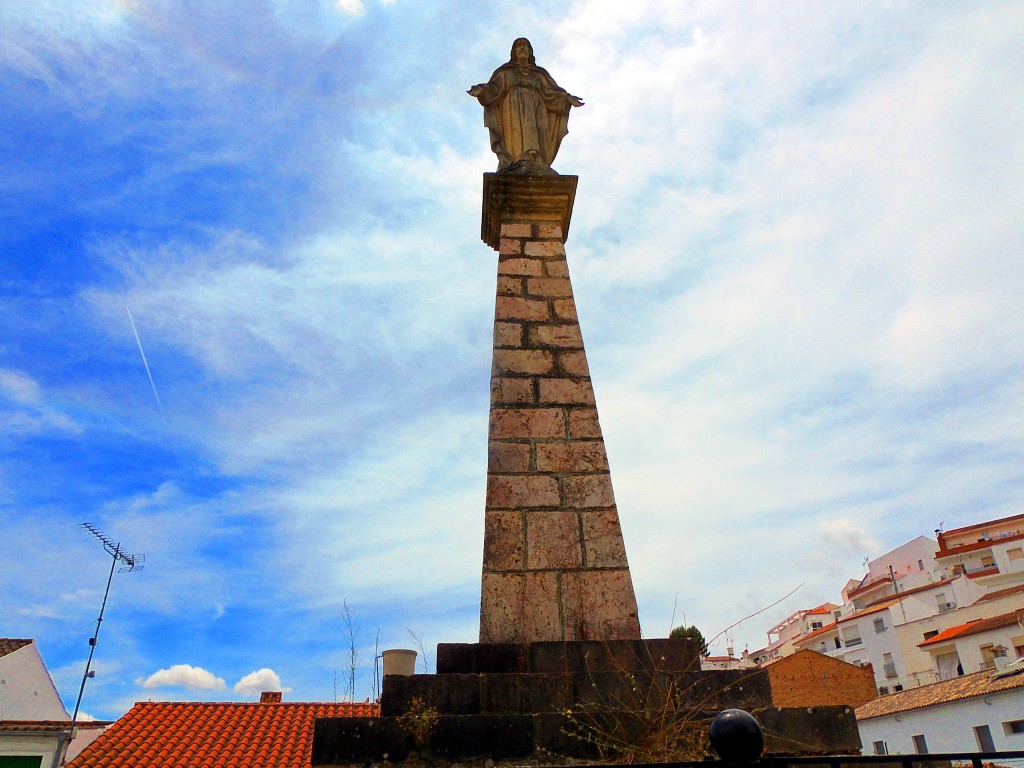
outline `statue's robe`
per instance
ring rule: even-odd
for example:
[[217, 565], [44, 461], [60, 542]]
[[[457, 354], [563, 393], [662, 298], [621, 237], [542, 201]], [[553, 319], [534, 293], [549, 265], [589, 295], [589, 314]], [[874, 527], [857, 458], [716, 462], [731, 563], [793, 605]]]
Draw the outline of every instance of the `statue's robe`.
[[522, 65], [509, 62], [496, 70], [477, 98], [484, 107], [484, 122], [490, 133], [491, 147], [499, 159], [499, 171], [521, 160], [526, 160], [550, 167], [567, 132], [568, 115], [571, 107], [569, 94], [558, 86], [546, 70], [535, 65]]

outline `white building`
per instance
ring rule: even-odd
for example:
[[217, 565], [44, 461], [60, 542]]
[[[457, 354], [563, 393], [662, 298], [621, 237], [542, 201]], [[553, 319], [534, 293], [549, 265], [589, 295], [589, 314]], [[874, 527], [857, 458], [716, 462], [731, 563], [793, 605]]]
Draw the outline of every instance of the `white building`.
[[856, 710], [863, 751], [867, 754], [917, 754], [951, 752], [986, 752], [1024, 749], [1024, 664], [1015, 672], [980, 672], [876, 698]]
[[832, 622], [832, 612], [839, 607], [832, 603], [825, 603], [816, 607], [795, 612], [767, 632], [769, 641], [766, 647], [748, 654], [755, 665], [763, 665], [796, 652], [795, 641], [805, 635], [820, 629], [827, 623]]
[[999, 669], [1019, 659], [1024, 659], [1024, 608], [989, 618], [975, 619], [948, 629], [920, 643], [919, 647], [932, 656], [941, 681], [976, 671], [989, 671]]
[[935, 554], [935, 562], [950, 575], [964, 574], [991, 590], [1024, 584], [1024, 515], [1018, 515], [938, 533], [938, 550]]
[[0, 763], [5, 758], [38, 758], [41, 768], [49, 768], [57, 765], [62, 749], [70, 734], [70, 716], [64, 706], [33, 640], [0, 638]]
[[984, 595], [984, 590], [965, 576], [934, 581], [886, 596], [857, 609], [850, 603], [835, 613], [838, 617], [834, 622], [794, 641], [797, 648], [814, 650], [859, 666], [872, 665], [879, 693], [884, 694], [935, 682], [938, 678], [930, 655], [917, 647], [925, 638], [924, 633], [934, 631], [933, 625], [938, 622], [940, 631], [963, 621], [954, 617], [955, 610], [947, 606], [972, 605]]

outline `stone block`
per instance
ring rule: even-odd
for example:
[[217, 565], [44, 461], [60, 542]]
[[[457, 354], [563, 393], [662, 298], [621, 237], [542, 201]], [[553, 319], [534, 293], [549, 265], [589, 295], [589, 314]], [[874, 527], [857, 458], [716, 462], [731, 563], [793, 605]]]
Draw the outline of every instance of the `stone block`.
[[598, 413], [596, 409], [591, 408], [589, 409], [574, 409], [569, 412], [569, 435], [571, 439], [592, 438], [601, 438], [602, 434], [598, 418]]
[[527, 293], [532, 296], [551, 297], [568, 297], [572, 296], [572, 291], [571, 284], [568, 278], [527, 278]]
[[499, 261], [498, 270], [498, 275], [542, 276], [544, 273], [544, 263], [542, 260], [529, 258], [510, 258]]
[[511, 378], [493, 377], [491, 381], [491, 403], [498, 405], [510, 405], [535, 402], [533, 379], [529, 378]]
[[482, 574], [481, 597], [480, 643], [513, 643], [521, 641], [524, 636], [522, 628], [524, 573], [491, 573], [486, 571]]
[[378, 717], [344, 717], [340, 718], [316, 718], [314, 726], [311, 765], [332, 765], [379, 762], [386, 753], [391, 761], [403, 761], [415, 747], [412, 739], [401, 727], [398, 719]]
[[569, 277], [568, 266], [566, 260], [556, 259], [545, 261], [545, 272], [548, 277]]
[[516, 509], [526, 507], [558, 507], [560, 502], [557, 480], [553, 477], [521, 475], [488, 475], [486, 498], [487, 509]]
[[583, 348], [583, 341], [579, 325], [574, 323], [572, 324], [550, 325], [538, 325], [530, 327], [529, 338], [534, 345], [545, 347], [574, 348]]
[[522, 347], [523, 341], [523, 327], [520, 323], [500, 322], [496, 322], [494, 326], [493, 343], [494, 347]]
[[586, 733], [579, 730], [565, 713], [540, 713], [534, 715], [534, 734], [535, 746], [539, 754], [548, 754], [590, 761], [596, 761], [601, 755], [595, 744], [585, 738]]
[[527, 256], [542, 257], [565, 256], [565, 249], [563, 243], [556, 241], [546, 241], [548, 242], [530, 240], [524, 243], [524, 251]]
[[482, 643], [446, 643], [438, 644], [436, 654], [436, 668], [438, 674], [466, 673], [483, 674], [505, 674], [527, 671], [527, 646], [519, 643]]
[[[555, 510], [534, 510], [525, 512], [526, 522], [526, 568], [530, 570], [556, 568], [579, 568], [582, 564], [579, 518], [575, 513]], [[557, 603], [553, 609], [557, 612]]]
[[530, 470], [530, 445], [526, 443], [503, 442], [491, 440], [488, 447], [488, 474], [502, 474], [526, 472]]
[[554, 310], [555, 318], [559, 320], [578, 322], [578, 317], [575, 303], [573, 298], [555, 299], [552, 303]]
[[503, 349], [498, 348], [493, 350], [492, 376], [500, 376], [508, 374], [545, 374], [551, 372], [554, 362], [551, 352], [541, 350]]
[[766, 733], [765, 755], [814, 755], [859, 754], [861, 745], [853, 708], [841, 705], [798, 708], [770, 708], [754, 713]]
[[414, 675], [410, 676], [390, 675], [384, 677], [380, 702], [382, 717], [398, 717], [410, 711], [414, 699], [419, 699], [428, 707], [432, 707], [445, 714], [479, 714], [481, 710], [480, 687], [480, 675], [472, 674]]
[[566, 434], [564, 416], [561, 408], [492, 408], [490, 415], [489, 434], [491, 439], [564, 438]]
[[558, 607], [559, 593], [558, 575], [554, 572], [526, 572], [523, 577], [522, 622], [522, 637], [546, 640], [557, 640], [562, 638], [562, 630]]
[[485, 570], [496, 571], [521, 570], [524, 565], [524, 528], [523, 513], [516, 511], [506, 511], [486, 510], [485, 515], [484, 544], [483, 562]]
[[499, 254], [504, 255], [517, 255], [521, 253], [522, 249], [522, 240], [514, 238], [502, 238], [499, 242]]
[[610, 474], [604, 473], [593, 475], [576, 475], [565, 477], [562, 481], [562, 502], [563, 506], [574, 508], [594, 508], [613, 507], [615, 503]]
[[714, 670], [685, 673], [665, 673], [674, 686], [679, 704], [694, 712], [711, 717], [726, 708], [738, 708], [752, 713], [772, 706], [770, 681], [765, 670], [757, 669], [741, 670]]
[[565, 573], [562, 577], [562, 602], [564, 615], [565, 639], [570, 640], [600, 639], [604, 640], [639, 639], [640, 633], [635, 597], [629, 571], [625, 569], [609, 570], [587, 570]]
[[481, 712], [485, 714], [513, 713], [528, 714], [543, 712], [561, 711], [572, 706], [573, 689], [571, 676], [564, 674], [521, 674], [481, 675], [480, 696]]
[[581, 513], [587, 568], [627, 568], [628, 564], [619, 519], [615, 509], [596, 511], [585, 511]]
[[519, 296], [523, 295], [523, 279], [517, 276], [503, 275], [499, 275], [497, 279], [497, 295], [502, 296]]
[[603, 440], [584, 440], [571, 442], [541, 443], [536, 444], [536, 471], [558, 473], [608, 471], [608, 462]]
[[547, 300], [539, 299], [531, 299], [513, 296], [497, 296], [495, 310], [495, 320], [504, 320], [546, 321], [550, 319], [550, 313]]
[[463, 715], [441, 716], [429, 744], [431, 750], [438, 755], [449, 760], [488, 756], [496, 760], [528, 757], [534, 753], [533, 719], [531, 715]]
[[578, 380], [563, 378], [545, 378], [539, 380], [540, 403], [579, 405], [595, 405], [595, 399], [592, 385], [589, 379]]
[[564, 240], [562, 225], [557, 223], [547, 222], [538, 224], [537, 235], [538, 238], [554, 238], [560, 240]]
[[559, 364], [565, 375], [575, 377], [589, 377], [590, 374], [584, 350], [576, 351], [564, 351], [559, 354]]
[[502, 238], [529, 238], [533, 236], [532, 227], [531, 223], [515, 222], [502, 222], [500, 230], [500, 234]]

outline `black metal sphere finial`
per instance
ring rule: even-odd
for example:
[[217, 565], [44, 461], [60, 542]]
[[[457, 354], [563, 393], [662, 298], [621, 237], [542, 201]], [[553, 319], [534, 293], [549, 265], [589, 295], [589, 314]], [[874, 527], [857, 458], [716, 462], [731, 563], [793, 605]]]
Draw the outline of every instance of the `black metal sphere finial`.
[[760, 723], [748, 712], [738, 709], [727, 709], [719, 713], [711, 722], [709, 737], [713, 748], [721, 760], [728, 762], [753, 762], [759, 758], [764, 747], [764, 735]]

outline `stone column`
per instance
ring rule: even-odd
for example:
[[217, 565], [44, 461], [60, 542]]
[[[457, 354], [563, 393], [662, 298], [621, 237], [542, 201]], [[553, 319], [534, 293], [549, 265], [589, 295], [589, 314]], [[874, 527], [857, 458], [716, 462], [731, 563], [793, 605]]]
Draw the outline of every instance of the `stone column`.
[[480, 635], [480, 642], [512, 642], [639, 639], [637, 609], [610, 478], [608, 463], [568, 272], [564, 243], [570, 220], [577, 178], [573, 176], [529, 177], [485, 173], [482, 238], [499, 252], [492, 374]]

